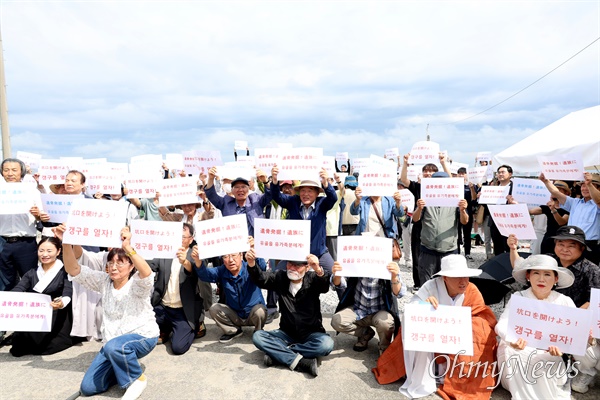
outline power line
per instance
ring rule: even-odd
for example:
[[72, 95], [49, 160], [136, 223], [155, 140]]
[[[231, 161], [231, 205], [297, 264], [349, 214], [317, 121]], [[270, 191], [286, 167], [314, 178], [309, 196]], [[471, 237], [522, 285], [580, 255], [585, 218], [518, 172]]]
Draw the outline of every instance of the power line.
[[533, 82], [510, 96], [486, 109], [477, 113], [462, 119], [456, 121], [440, 124], [431, 124], [437, 126], [441, 126], [461, 123], [469, 119], [473, 118], [486, 112], [504, 103], [529, 88], [549, 75], [555, 71], [584, 51], [595, 43], [600, 40], [600, 37], [598, 37], [579, 51], [573, 55], [556, 67], [539, 78]]

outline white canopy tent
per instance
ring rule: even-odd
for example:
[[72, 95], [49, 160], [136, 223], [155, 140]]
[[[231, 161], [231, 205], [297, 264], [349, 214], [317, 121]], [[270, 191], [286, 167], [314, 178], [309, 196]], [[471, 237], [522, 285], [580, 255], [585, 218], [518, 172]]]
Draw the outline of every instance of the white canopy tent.
[[592, 107], [573, 112], [520, 141], [494, 156], [494, 165], [500, 165], [505, 164], [510, 165], [515, 173], [526, 175], [539, 173], [541, 169], [538, 163], [537, 156], [548, 156], [575, 153], [582, 153], [585, 169], [600, 170], [600, 105]]

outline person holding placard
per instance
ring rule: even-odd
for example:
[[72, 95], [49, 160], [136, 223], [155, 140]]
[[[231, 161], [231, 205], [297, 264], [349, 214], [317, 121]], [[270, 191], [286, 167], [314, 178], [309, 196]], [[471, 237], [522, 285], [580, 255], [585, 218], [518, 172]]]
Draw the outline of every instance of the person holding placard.
[[208, 181], [205, 187], [205, 192], [207, 197], [214, 206], [221, 211], [223, 216], [227, 216], [241, 214], [245, 214], [248, 222], [248, 231], [250, 236], [254, 236], [254, 218], [264, 218], [263, 211], [271, 200], [271, 188], [267, 181], [266, 175], [261, 170], [257, 171], [257, 177], [266, 187], [265, 192], [260, 194], [254, 193], [250, 193], [250, 184], [247, 179], [240, 177], [234, 179], [231, 183], [231, 190], [232, 196], [222, 196], [217, 193], [214, 186], [217, 170], [216, 166], [209, 169]]
[[[378, 359], [377, 366], [373, 371], [378, 382], [382, 384], [394, 382], [406, 375], [406, 379], [399, 392], [409, 398], [418, 398], [430, 395], [436, 391], [443, 393], [444, 398], [465, 399], [489, 399], [495, 382], [492, 372], [497, 343], [494, 331], [496, 320], [493, 312], [485, 303], [481, 294], [475, 285], [468, 278], [481, 275], [481, 270], [470, 269], [464, 256], [453, 254], [442, 258], [441, 270], [434, 278], [426, 281], [411, 299], [411, 303], [429, 303], [436, 309], [441, 305], [470, 307], [473, 331], [473, 356], [461, 354], [435, 357], [435, 353], [404, 350], [402, 335], [398, 335], [389, 347]], [[469, 368], [470, 363], [485, 367]], [[440, 359], [453, 360], [439, 364]], [[402, 321], [403, 326], [411, 321]]]
[[596, 264], [600, 263], [600, 245], [598, 244], [600, 239], [600, 175], [584, 172], [584, 180], [581, 185], [581, 190], [582, 198], [576, 199], [564, 194], [548, 179], [542, 174], [538, 177], [545, 185], [553, 197], [557, 198], [562, 208], [569, 212], [569, 225], [577, 226], [584, 231], [586, 238], [586, 244], [589, 249], [586, 255], [588, 259]]
[[[417, 202], [417, 207], [413, 214], [413, 221], [417, 222], [422, 221], [421, 240], [421, 245], [418, 264], [419, 278], [422, 284], [427, 281], [440, 270], [441, 265], [441, 261], [446, 255], [458, 253], [457, 241], [459, 224], [464, 225], [468, 222], [469, 218], [467, 211], [468, 204], [465, 199], [459, 200], [456, 208], [452, 207], [426, 207], [426, 201], [420, 198]], [[448, 173], [439, 171], [433, 174], [432, 178], [449, 178]]]
[[196, 292], [198, 278], [193, 269], [193, 263], [187, 260], [193, 250], [190, 246], [194, 240], [194, 226], [188, 223], [184, 223], [182, 233], [182, 243], [174, 259], [154, 259], [149, 262], [150, 267], [157, 274], [151, 300], [161, 332], [158, 343], [165, 344], [170, 340], [173, 354], [180, 355], [188, 351], [196, 337], [201, 337], [205, 335], [203, 300]]
[[[0, 290], [5, 291], [10, 291], [16, 284], [20, 276], [24, 276], [29, 270], [35, 269], [38, 261], [36, 248], [37, 222], [37, 218], [30, 213], [23, 213], [21, 214], [0, 214], [0, 235], [5, 242], [1, 253], [0, 251]], [[12, 158], [8, 158], [3, 160], [0, 167], [3, 179], [8, 184], [21, 183], [26, 174], [26, 165], [20, 160]]]
[[457, 176], [465, 178], [464, 193], [464, 198], [467, 202], [467, 212], [469, 216], [467, 223], [458, 227], [458, 248], [460, 254], [460, 245], [462, 244], [464, 248], [464, 253], [467, 260], [473, 261], [471, 254], [471, 234], [474, 220], [473, 209], [476, 197], [475, 188], [472, 183], [468, 182], [467, 169], [462, 167], [457, 170]]
[[[564, 288], [557, 288], [556, 291], [568, 297], [574, 302], [575, 306], [584, 309], [589, 308], [592, 288], [600, 289], [600, 267], [585, 258], [584, 253], [586, 246], [585, 233], [578, 227], [569, 225], [559, 228], [552, 238], [555, 242], [554, 253], [560, 267], [564, 268], [574, 275], [574, 283]], [[580, 362], [580, 374], [572, 381], [572, 390], [583, 393], [588, 391], [588, 386], [597, 373], [595, 366], [599, 365], [600, 355], [600, 344], [590, 343], [584, 356], [574, 356], [575, 360]], [[518, 240], [515, 235], [509, 235], [508, 244], [510, 248], [511, 263], [514, 269], [523, 260], [518, 253]]]
[[[417, 291], [419, 288], [425, 281], [421, 281], [419, 277], [419, 259], [421, 247], [421, 233], [422, 227], [421, 222], [413, 218], [413, 225], [411, 235], [411, 244], [412, 262], [414, 286], [412, 291]], [[414, 195], [416, 203], [421, 197], [421, 183], [409, 180], [408, 177], [408, 170], [410, 155], [408, 152], [404, 157], [400, 177], [402, 184]], [[438, 167], [432, 163], [427, 163], [422, 168], [422, 178], [431, 178], [434, 173], [438, 172]], [[440, 164], [449, 177], [451, 173], [447, 161], [446, 154], [439, 152]]]
[[[490, 215], [488, 223], [490, 230], [490, 235], [492, 240], [494, 256], [510, 251], [506, 244], [506, 237], [502, 236], [492, 217]], [[513, 185], [512, 180], [513, 170], [511, 166], [506, 165], [502, 165], [497, 168], [497, 180], [498, 186], [510, 186], [508, 195], [512, 195]], [[484, 207], [488, 207], [484, 205]]]
[[[274, 165], [272, 169], [272, 184], [271, 191], [273, 199], [281, 206], [288, 210], [290, 219], [311, 221], [311, 231], [310, 252], [319, 258], [319, 264], [327, 271], [331, 273], [334, 261], [326, 246], [326, 223], [327, 213], [335, 204], [337, 200], [337, 196], [334, 187], [328, 182], [326, 169], [322, 168], [319, 175], [321, 180], [320, 184], [316, 182], [308, 180], [302, 181], [296, 188], [296, 194], [292, 196], [281, 193], [279, 188], [277, 176], [279, 171], [278, 165]], [[323, 192], [325, 196], [319, 196]]]
[[51, 306], [53, 310], [51, 332], [15, 332], [12, 336], [12, 347], [9, 352], [16, 357], [30, 354], [37, 355], [49, 355], [65, 350], [73, 345], [73, 341], [70, 336], [72, 321], [71, 301], [72, 295], [72, 286], [63, 267], [63, 263], [59, 258], [62, 244], [57, 238], [43, 238], [38, 245], [38, 268], [29, 270], [11, 291], [18, 292], [35, 292], [49, 295], [52, 299]]
[[333, 340], [326, 332], [322, 324], [320, 295], [328, 292], [331, 274], [324, 270], [319, 264], [318, 258], [312, 254], [304, 261], [286, 261], [286, 270], [270, 271], [264, 271], [255, 267], [249, 267], [250, 278], [261, 288], [274, 290], [278, 293], [281, 316], [279, 329], [268, 331], [263, 330], [255, 331], [253, 341], [256, 347], [265, 353], [263, 361], [266, 366], [282, 365], [299, 372], [304, 372], [316, 377], [318, 373], [317, 358], [328, 355], [333, 349]]
[[[222, 343], [227, 343], [243, 334], [242, 326], [254, 326], [255, 332], [263, 329], [266, 320], [267, 312], [264, 299], [260, 290], [249, 276], [249, 268], [258, 265], [261, 270], [266, 270], [266, 261], [256, 256], [252, 244], [250, 249], [245, 254], [245, 261], [242, 253], [234, 253], [222, 256], [223, 265], [208, 269], [206, 261], [199, 258], [198, 246], [194, 246], [190, 255], [195, 265], [195, 271], [199, 278], [205, 282], [220, 283], [225, 299], [225, 304], [219, 303], [214, 303], [208, 311], [224, 334], [218, 340]], [[250, 238], [252, 243], [254, 239]]]
[[[508, 317], [511, 305], [510, 300], [504, 310], [495, 329], [500, 339], [498, 350], [498, 365], [502, 368], [500, 377], [502, 386], [511, 393], [513, 398], [526, 399], [570, 399], [570, 389], [567, 382], [567, 375], [562, 357], [563, 353], [558, 346], [550, 346], [546, 351], [527, 346], [527, 341], [521, 337], [516, 342], [508, 342], [506, 338], [508, 333]], [[553, 289], [563, 289], [572, 285], [575, 279], [573, 273], [567, 269], [559, 267], [556, 261], [552, 257], [545, 255], [533, 255], [519, 262], [513, 271], [513, 277], [517, 282], [530, 287], [525, 290], [514, 293], [513, 296], [521, 296], [532, 299], [569, 307], [576, 307], [572, 299], [559, 293]]]
[[102, 334], [104, 345], [86, 372], [80, 387], [81, 395], [90, 396], [107, 391], [112, 385], [117, 384], [122, 388], [127, 389], [122, 399], [129, 400], [137, 399], [147, 386], [147, 379], [138, 360], [149, 354], [157, 344], [159, 329], [150, 299], [154, 284], [154, 274], [146, 261], [137, 253], [130, 243], [131, 233], [128, 227], [121, 229], [122, 248], [113, 248], [109, 253], [106, 271], [94, 271], [77, 263], [72, 245], [63, 244], [63, 253], [65, 269], [73, 277], [73, 281], [102, 294], [103, 314]]
[[334, 276], [331, 281], [334, 288], [345, 290], [331, 322], [331, 326], [338, 332], [348, 333], [357, 337], [357, 343], [352, 347], [354, 351], [361, 352], [367, 349], [369, 341], [374, 337], [375, 332], [371, 327], [376, 329], [379, 339], [379, 354], [383, 353], [391, 343], [392, 337], [397, 331], [400, 325], [396, 298], [400, 298], [406, 294], [406, 288], [400, 278], [398, 264], [392, 261], [386, 266], [391, 275], [391, 280], [387, 280], [364, 277], [360, 278], [344, 278], [335, 273], [342, 271], [342, 265], [336, 261], [333, 268]]

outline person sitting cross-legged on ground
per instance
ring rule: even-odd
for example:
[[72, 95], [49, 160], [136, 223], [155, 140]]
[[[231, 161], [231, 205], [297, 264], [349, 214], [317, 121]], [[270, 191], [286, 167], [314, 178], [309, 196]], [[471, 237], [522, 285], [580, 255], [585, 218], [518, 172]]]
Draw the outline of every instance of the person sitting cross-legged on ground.
[[246, 253], [244, 261], [242, 253], [234, 253], [222, 256], [224, 265], [212, 268], [207, 267], [206, 262], [200, 259], [198, 247], [194, 246], [191, 256], [196, 267], [195, 270], [201, 280], [207, 282], [220, 283], [225, 295], [225, 304], [219, 303], [213, 304], [209, 310], [211, 316], [224, 333], [218, 340], [222, 343], [226, 343], [243, 334], [242, 326], [254, 326], [255, 331], [262, 330], [265, 323], [267, 312], [264, 299], [260, 290], [249, 276], [249, 267], [257, 266], [262, 270], [266, 270], [266, 263], [264, 259], [256, 257], [252, 244], [250, 250]]
[[313, 376], [318, 376], [317, 357], [329, 355], [333, 348], [333, 340], [326, 332], [322, 324], [322, 316], [320, 306], [320, 294], [328, 292], [331, 274], [325, 271], [319, 265], [319, 259], [314, 255], [309, 255], [306, 261], [286, 261], [286, 271], [263, 271], [254, 267], [249, 268], [250, 277], [261, 288], [274, 290], [279, 296], [279, 305], [281, 317], [279, 329], [270, 331], [256, 331], [253, 336], [253, 341], [256, 347], [265, 353], [264, 362], [267, 367], [276, 364], [283, 365], [300, 372], [306, 372]]

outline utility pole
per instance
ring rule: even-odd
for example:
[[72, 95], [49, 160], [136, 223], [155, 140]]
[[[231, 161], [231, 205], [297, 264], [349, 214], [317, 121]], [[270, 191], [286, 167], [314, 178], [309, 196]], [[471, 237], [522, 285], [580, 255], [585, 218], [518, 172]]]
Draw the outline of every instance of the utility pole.
[[2, 147], [3, 159], [10, 158], [11, 156], [10, 133], [8, 121], [8, 113], [6, 95], [6, 89], [4, 68], [3, 49], [1, 31], [0, 32], [0, 125], [2, 141]]

